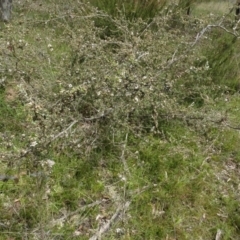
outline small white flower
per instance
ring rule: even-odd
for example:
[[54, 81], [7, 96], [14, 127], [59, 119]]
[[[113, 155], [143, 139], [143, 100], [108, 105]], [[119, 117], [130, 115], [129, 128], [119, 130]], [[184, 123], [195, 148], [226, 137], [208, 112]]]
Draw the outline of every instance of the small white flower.
[[209, 68], [209, 62], [207, 61], [205, 65], [205, 69], [208, 70]]
[[38, 143], [35, 141], [33, 141], [30, 145], [30, 147], [35, 147]]
[[137, 102], [139, 102], [139, 98], [137, 96], [133, 99]]
[[81, 231], [76, 230], [75, 232], [74, 230], [73, 236], [80, 236], [82, 234]]
[[55, 165], [55, 161], [48, 159], [46, 161], [46, 165], [51, 168]]
[[6, 79], [6, 77], [4, 77], [0, 79], [0, 83], [4, 83]]
[[116, 228], [116, 233], [120, 235], [120, 234], [124, 234], [124, 230], [121, 228]]
[[127, 180], [126, 176], [119, 174], [119, 179], [120, 177], [121, 181], [125, 182]]
[[48, 44], [48, 47], [50, 51], [53, 51], [53, 48], [51, 44]]

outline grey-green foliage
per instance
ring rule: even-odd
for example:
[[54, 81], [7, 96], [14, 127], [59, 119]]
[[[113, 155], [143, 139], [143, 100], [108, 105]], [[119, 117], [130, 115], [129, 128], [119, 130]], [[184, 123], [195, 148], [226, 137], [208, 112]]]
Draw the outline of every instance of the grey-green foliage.
[[[219, 228], [227, 239], [237, 239], [239, 222], [237, 204], [238, 194], [239, 135], [237, 131], [239, 118], [239, 97], [235, 88], [232, 93], [222, 76], [230, 76], [236, 80], [238, 75], [236, 52], [238, 41], [234, 38], [228, 23], [223, 21], [224, 28], [210, 28], [197, 38], [208, 23], [218, 21], [220, 16], [213, 16], [197, 19], [193, 16], [186, 18], [178, 8], [171, 6], [148, 20], [136, 17], [130, 21], [122, 12], [113, 16], [99, 11], [89, 4], [74, 0], [69, 3], [55, 0], [38, 5], [34, 2], [21, 2], [15, 13], [17, 18], [8, 26], [2, 25], [1, 55], [9, 60], [1, 63], [2, 76], [6, 81], [1, 89], [0, 120], [3, 125], [0, 145], [1, 151], [0, 174], [15, 176], [18, 181], [0, 181], [1, 191], [0, 197], [1, 227], [5, 228], [0, 233], [1, 238], [60, 239], [88, 239], [122, 207], [129, 203], [130, 207], [121, 211], [121, 215], [102, 238], [109, 239], [200, 239], [214, 239]], [[7, 88], [15, 87], [16, 94], [14, 99], [10, 101], [6, 98]], [[110, 22], [118, 34], [104, 34]], [[102, 26], [95, 26], [98, 18], [103, 20]], [[225, 69], [218, 72], [219, 65]]]

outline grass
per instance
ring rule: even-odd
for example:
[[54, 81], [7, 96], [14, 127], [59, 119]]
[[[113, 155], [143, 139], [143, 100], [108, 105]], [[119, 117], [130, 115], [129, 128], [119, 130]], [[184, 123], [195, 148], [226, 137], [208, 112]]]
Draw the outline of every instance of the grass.
[[[16, 3], [12, 20], [8, 25], [1, 22], [0, 55], [0, 200], [0, 239], [91, 239], [109, 220], [112, 224], [101, 237], [107, 239], [215, 239], [218, 232], [223, 239], [239, 239], [239, 156], [239, 92], [238, 29], [234, 30], [234, 15], [221, 16], [227, 8], [226, 3], [195, 3], [191, 16], [185, 16], [176, 4], [161, 6], [154, 14], [142, 9], [134, 19], [108, 5], [96, 8], [89, 4], [76, 1], [48, 1], [43, 5], [37, 1]], [[210, 24], [215, 25], [201, 35], [202, 30]], [[210, 7], [212, 14], [208, 14]]]
[[204, 1], [196, 5], [196, 11], [193, 13], [210, 14], [228, 14], [233, 6], [233, 1], [232, 3], [229, 1], [224, 2], [214, 1], [206, 2], [208, 1]]

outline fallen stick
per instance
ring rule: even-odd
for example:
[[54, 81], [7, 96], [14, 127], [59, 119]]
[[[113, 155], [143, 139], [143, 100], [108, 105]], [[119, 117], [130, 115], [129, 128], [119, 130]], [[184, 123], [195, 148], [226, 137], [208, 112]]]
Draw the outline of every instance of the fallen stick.
[[106, 233], [110, 228], [113, 224], [117, 220], [121, 213], [126, 211], [130, 205], [130, 201], [127, 202], [123, 205], [125, 206], [119, 206], [115, 213], [114, 214], [109, 221], [102, 226], [97, 233], [96, 233], [88, 240], [100, 240], [102, 234]]

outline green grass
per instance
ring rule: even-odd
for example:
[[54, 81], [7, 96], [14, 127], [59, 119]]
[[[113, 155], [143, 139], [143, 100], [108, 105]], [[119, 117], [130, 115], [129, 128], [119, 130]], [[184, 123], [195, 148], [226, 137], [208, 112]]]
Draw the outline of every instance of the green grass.
[[[220, 27], [211, 27], [200, 38], [196, 38], [208, 24], [216, 25], [229, 8], [225, 2], [208, 2], [194, 3], [192, 14], [186, 17], [176, 4], [169, 5], [162, 1], [158, 9], [141, 8], [143, 1], [134, 1], [127, 3], [139, 7], [133, 16], [129, 4], [125, 10], [111, 6], [109, 1], [102, 2], [94, 1], [94, 5], [71, 0], [67, 5], [65, 1], [47, 1], [42, 5], [35, 1], [16, 3], [12, 21], [7, 25], [1, 22], [0, 57], [0, 210], [0, 239], [89, 239], [117, 213], [116, 217], [101, 239], [143, 240], [148, 239], [215, 239], [218, 231], [222, 231], [222, 239], [239, 239], [240, 220], [239, 215], [239, 163], [240, 159], [239, 142], [239, 68], [237, 28], [233, 33], [234, 14], [226, 15]], [[158, 1], [150, 1], [154, 6]]]

